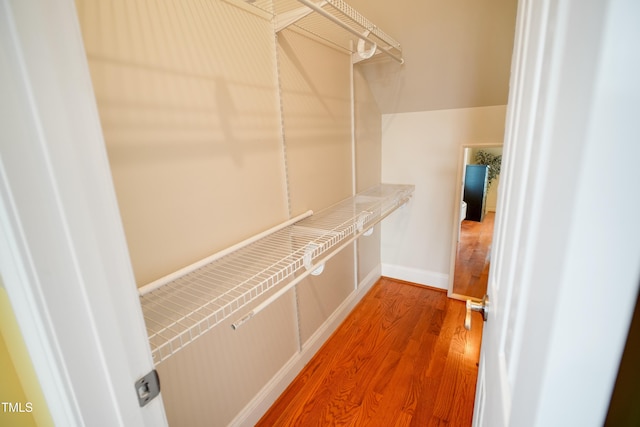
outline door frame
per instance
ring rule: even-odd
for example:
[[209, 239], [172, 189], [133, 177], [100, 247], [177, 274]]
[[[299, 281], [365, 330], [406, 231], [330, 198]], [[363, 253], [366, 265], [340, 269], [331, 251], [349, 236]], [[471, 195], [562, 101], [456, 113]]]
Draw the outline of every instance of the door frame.
[[4, 134], [0, 144], [0, 233], [2, 237], [0, 267], [3, 282], [55, 425], [75, 426], [92, 425], [123, 425], [158, 426], [167, 425], [162, 399], [157, 398], [141, 409], [138, 403], [135, 381], [154, 368], [112, 181], [85, 52], [73, 0], [53, 1], [0, 0], [0, 86], [2, 93], [0, 124]]

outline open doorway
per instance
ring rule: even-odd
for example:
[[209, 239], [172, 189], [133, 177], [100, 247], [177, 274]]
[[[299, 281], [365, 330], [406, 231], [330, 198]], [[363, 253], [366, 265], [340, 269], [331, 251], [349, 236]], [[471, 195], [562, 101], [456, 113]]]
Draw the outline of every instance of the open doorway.
[[462, 147], [459, 165], [456, 201], [456, 214], [454, 231], [452, 241], [451, 264], [448, 296], [458, 299], [482, 299], [486, 291], [490, 265], [494, 223], [497, 207], [497, 197], [499, 185], [499, 170], [502, 153], [502, 144], [469, 144]]

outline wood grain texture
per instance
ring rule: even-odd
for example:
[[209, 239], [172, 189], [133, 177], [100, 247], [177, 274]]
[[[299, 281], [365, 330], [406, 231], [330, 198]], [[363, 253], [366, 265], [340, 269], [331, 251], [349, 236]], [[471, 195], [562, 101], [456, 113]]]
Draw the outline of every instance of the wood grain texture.
[[457, 250], [453, 289], [454, 293], [478, 299], [482, 299], [486, 292], [487, 288], [491, 248], [494, 226], [495, 212], [487, 212], [482, 222], [464, 220], [461, 224], [460, 237]]
[[463, 302], [449, 299], [441, 291], [386, 278], [382, 278], [363, 299], [259, 422], [260, 426], [471, 426], [482, 325], [477, 317], [472, 332], [464, 329], [465, 306]]

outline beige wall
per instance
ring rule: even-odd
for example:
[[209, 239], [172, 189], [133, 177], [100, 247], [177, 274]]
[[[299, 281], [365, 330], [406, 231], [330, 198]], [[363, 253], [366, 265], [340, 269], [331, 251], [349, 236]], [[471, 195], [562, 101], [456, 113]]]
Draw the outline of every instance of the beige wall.
[[350, 196], [352, 192], [351, 104], [350, 97], [350, 56], [313, 41], [295, 32], [285, 30], [278, 35], [278, 48], [282, 94], [287, 171], [292, 214], [299, 214], [309, 209], [318, 210]]
[[134, 2], [119, 0], [110, 2], [77, 0], [77, 7], [113, 177], [134, 271], [139, 287], [288, 219], [288, 214], [274, 38], [269, 15], [224, 1]]
[[[356, 192], [363, 191], [381, 182], [382, 159], [381, 145], [382, 135], [381, 114], [372, 92], [366, 80], [359, 67], [354, 67], [353, 75], [354, 85], [354, 124], [355, 144]], [[371, 236], [363, 236], [356, 242], [357, 248], [358, 265], [357, 272], [359, 284], [370, 274], [378, 274], [381, 262], [380, 253], [380, 225], [375, 227], [374, 232]]]
[[357, 192], [363, 191], [381, 182], [381, 176], [382, 156], [381, 152], [382, 128], [382, 118], [380, 110], [374, 96], [364, 75], [359, 67], [354, 67], [353, 75], [354, 83], [354, 89], [355, 115], [354, 119], [355, 141], [356, 187]]
[[404, 66], [385, 58], [360, 65], [370, 84], [382, 113], [386, 114], [419, 111], [453, 109], [507, 104], [507, 100], [517, 4], [517, 0], [454, 0], [446, 1], [424, 0], [401, 0], [387, 1], [349, 0], [348, 3], [400, 42], [403, 48]]
[[[290, 201], [293, 214], [299, 214], [309, 209], [320, 210], [352, 195], [352, 178], [353, 174], [351, 133], [350, 56], [289, 30], [284, 30], [278, 36], [278, 54], [282, 92], [283, 117]], [[354, 260], [352, 247], [348, 247], [329, 262], [322, 275], [309, 277], [299, 284], [296, 289], [299, 312], [300, 335], [302, 343], [307, 342], [317, 330], [354, 289]]]
[[383, 115], [382, 126], [382, 181], [387, 182], [402, 182], [413, 183], [416, 187], [411, 209], [402, 210], [387, 219], [383, 225], [382, 244], [382, 258], [383, 274], [414, 282], [447, 289], [453, 228], [459, 218], [459, 206], [455, 199], [458, 168], [462, 145], [476, 143], [501, 143], [503, 139], [506, 106], [472, 108]]
[[156, 367], [160, 378], [165, 409], [170, 427], [227, 426], [243, 409], [298, 351], [297, 326], [293, 295], [290, 291], [236, 331], [231, 328], [231, 323], [237, 319], [233, 318], [226, 320]]

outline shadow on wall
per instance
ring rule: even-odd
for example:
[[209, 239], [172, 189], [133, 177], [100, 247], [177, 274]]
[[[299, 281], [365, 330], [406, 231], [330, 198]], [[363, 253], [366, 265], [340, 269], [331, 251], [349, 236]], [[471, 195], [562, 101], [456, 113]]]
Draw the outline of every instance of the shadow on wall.
[[96, 0], [78, 0], [76, 4], [118, 201], [137, 283], [141, 286], [281, 222], [288, 217], [275, 44], [270, 14], [257, 12], [249, 13], [228, 2], [204, 2], [192, 0], [176, 3], [148, 2], [115, 2], [108, 5]]

